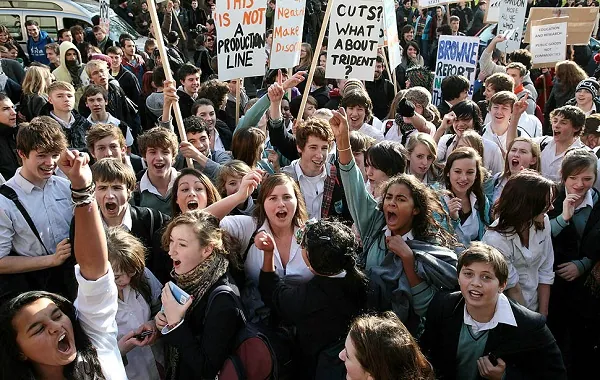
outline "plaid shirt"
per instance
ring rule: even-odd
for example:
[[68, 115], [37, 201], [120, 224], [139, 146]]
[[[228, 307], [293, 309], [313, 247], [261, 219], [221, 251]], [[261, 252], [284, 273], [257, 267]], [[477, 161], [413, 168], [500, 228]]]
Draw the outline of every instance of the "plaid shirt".
[[336, 185], [339, 185], [339, 181], [337, 175], [337, 170], [335, 165], [331, 165], [329, 174], [325, 180], [323, 198], [321, 210], [321, 218], [326, 218], [329, 216], [329, 212], [333, 196], [334, 189]]

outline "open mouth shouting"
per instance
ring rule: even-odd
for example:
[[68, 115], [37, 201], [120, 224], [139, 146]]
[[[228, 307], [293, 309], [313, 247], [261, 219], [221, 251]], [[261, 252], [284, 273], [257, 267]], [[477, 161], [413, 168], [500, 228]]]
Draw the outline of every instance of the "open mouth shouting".
[[482, 297], [483, 299], [483, 293], [475, 290], [469, 290], [468, 293], [469, 297], [474, 300], [480, 300]]
[[284, 221], [287, 217], [288, 216], [288, 212], [284, 210], [280, 210], [275, 214], [276, 218], [280, 221]]
[[173, 263], [173, 267], [176, 269], [181, 265], [181, 261], [179, 260], [175, 260], [174, 258]]
[[398, 220], [398, 215], [393, 211], [387, 211], [385, 214], [385, 216], [387, 224], [391, 225], [395, 224]]
[[199, 208], [199, 204], [197, 200], [194, 199], [187, 202], [187, 206], [188, 210], [192, 211], [193, 210], [197, 210]]
[[118, 212], [118, 205], [116, 202], [108, 201], [109, 202], [105, 202], [105, 208], [109, 214], [117, 214]]
[[64, 332], [58, 337], [57, 347], [58, 351], [62, 354], [68, 355], [72, 353], [73, 349], [73, 346], [68, 338], [67, 334], [68, 333]]
[[156, 163], [153, 165], [156, 170], [157, 171], [161, 172], [165, 170], [166, 165], [163, 163]]

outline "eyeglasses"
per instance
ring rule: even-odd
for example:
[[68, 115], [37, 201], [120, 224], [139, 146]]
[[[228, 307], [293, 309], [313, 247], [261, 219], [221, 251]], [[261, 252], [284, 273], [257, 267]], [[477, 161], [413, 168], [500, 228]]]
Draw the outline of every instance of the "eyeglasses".
[[[318, 220], [314, 218], [313, 218], [306, 221], [303, 227], [299, 228], [295, 233], [295, 237], [297, 245], [303, 246], [305, 245], [305, 241], [306, 233], [307, 231], [310, 227], [318, 222]], [[319, 236], [318, 239], [324, 241], [331, 241], [331, 237], [327, 236]]]

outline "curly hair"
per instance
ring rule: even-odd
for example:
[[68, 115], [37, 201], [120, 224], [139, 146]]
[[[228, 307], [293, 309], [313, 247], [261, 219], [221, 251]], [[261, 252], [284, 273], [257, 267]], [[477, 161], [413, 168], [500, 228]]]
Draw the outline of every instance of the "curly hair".
[[221, 81], [217, 79], [211, 79], [201, 85], [198, 91], [198, 98], [203, 98], [211, 100], [214, 106], [215, 110], [219, 110], [223, 107], [226, 101], [226, 97], [229, 92], [229, 88], [226, 82]]

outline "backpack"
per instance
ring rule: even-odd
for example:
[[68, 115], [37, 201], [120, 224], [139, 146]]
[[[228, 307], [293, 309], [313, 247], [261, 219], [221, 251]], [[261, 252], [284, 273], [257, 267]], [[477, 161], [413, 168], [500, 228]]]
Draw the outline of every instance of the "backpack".
[[228, 285], [220, 285], [210, 293], [207, 304], [205, 318], [206, 318], [213, 302], [216, 297], [221, 294], [227, 294], [234, 298], [237, 306], [242, 312], [241, 315], [244, 325], [236, 334], [235, 343], [235, 348], [225, 361], [218, 375], [218, 380], [257, 380], [278, 379], [278, 370], [275, 352], [267, 336], [261, 332], [258, 326], [252, 323], [247, 321], [243, 312], [243, 307], [239, 298], [232, 288]]

